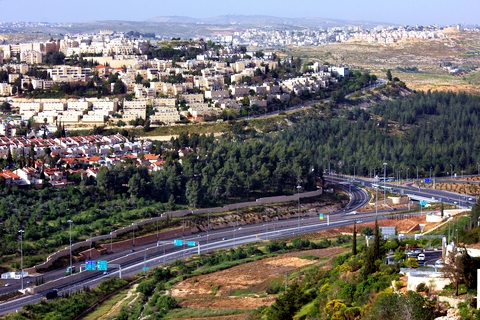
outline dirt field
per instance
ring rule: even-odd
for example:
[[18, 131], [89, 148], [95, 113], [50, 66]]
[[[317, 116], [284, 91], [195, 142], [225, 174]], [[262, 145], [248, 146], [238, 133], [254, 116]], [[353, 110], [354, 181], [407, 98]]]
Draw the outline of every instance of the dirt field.
[[[230, 309], [254, 309], [264, 305], [270, 305], [275, 301], [276, 295], [266, 295], [266, 288], [274, 282], [284, 284], [286, 274], [308, 265], [318, 263], [320, 260], [309, 260], [300, 258], [301, 255], [313, 255], [326, 259], [349, 250], [344, 248], [328, 248], [322, 249], [305, 251], [287, 254], [279, 257], [269, 258], [238, 266], [211, 274], [191, 278], [179, 283], [172, 288], [172, 296], [181, 300], [181, 306], [191, 308]], [[225, 317], [221, 319], [232, 319]]]

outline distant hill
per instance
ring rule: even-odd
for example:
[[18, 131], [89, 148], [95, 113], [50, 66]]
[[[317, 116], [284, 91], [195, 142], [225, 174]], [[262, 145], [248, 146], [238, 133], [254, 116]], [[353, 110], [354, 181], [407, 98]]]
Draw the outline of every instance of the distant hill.
[[171, 23], [191, 23], [200, 24], [223, 25], [254, 25], [261, 26], [272, 25], [296, 27], [330, 27], [352, 25], [352, 26], [361, 25], [365, 27], [373, 27], [380, 24], [387, 25], [391, 25], [391, 23], [356, 20], [352, 20], [330, 19], [315, 17], [289, 18], [260, 15], [224, 15], [213, 17], [203, 19], [180, 16], [162, 16], [156, 17], [146, 20], [148, 22]]

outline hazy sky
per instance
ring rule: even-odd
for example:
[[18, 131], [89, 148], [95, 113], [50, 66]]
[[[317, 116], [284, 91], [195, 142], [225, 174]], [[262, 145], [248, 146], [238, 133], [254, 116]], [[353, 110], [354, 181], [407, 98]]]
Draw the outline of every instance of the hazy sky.
[[120, 0], [15, 0], [0, 0], [0, 21], [6, 22], [17, 21], [70, 22], [81, 22], [95, 20], [118, 20], [143, 21], [158, 16], [186, 16], [196, 18], [204, 18], [227, 14], [236, 15], [267, 15], [279, 17], [317, 17], [334, 19], [363, 20], [415, 25], [467, 23], [472, 24], [479, 24], [480, 10], [480, 0], [371, 0], [367, 1], [351, 0], [302, 0], [298, 1], [266, 0], [242, 0], [238, 1], [226, 0], [222, 1], [216, 0], [134, 0], [130, 1]]

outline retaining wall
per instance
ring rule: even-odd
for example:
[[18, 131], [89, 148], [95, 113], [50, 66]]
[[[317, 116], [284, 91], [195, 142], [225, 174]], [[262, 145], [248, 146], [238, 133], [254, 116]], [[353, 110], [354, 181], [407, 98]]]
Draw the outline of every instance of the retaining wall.
[[[83, 251], [89, 253], [91, 242], [102, 241], [108, 242], [111, 238], [115, 238], [119, 235], [130, 232], [139, 226], [155, 223], [159, 220], [164, 220], [168, 217], [179, 217], [191, 214], [218, 213], [231, 211], [243, 208], [268, 204], [296, 201], [299, 199], [318, 196], [322, 194], [322, 188], [317, 190], [309, 192], [299, 193], [287, 196], [280, 196], [260, 198], [255, 201], [232, 204], [221, 207], [208, 208], [193, 210], [182, 210], [166, 212], [162, 213], [161, 216], [140, 221], [112, 232], [112, 234], [102, 235], [90, 238], [84, 241], [72, 244], [72, 251], [85, 247], [89, 247], [89, 250]], [[24, 270], [30, 273], [35, 273], [41, 269], [46, 269], [52, 266], [55, 261], [62, 257], [70, 255], [70, 247], [65, 247], [65, 249], [60, 250], [50, 255], [44, 263], [35, 266]], [[113, 243], [112, 246], [113, 251], [132, 247], [133, 243], [133, 239]], [[135, 238], [135, 245], [139, 245], [151, 242], [156, 240], [156, 235], [150, 235], [148, 236]], [[168, 238], [176, 236], [179, 232], [178, 229], [160, 233], [162, 238]], [[101, 246], [110, 251], [110, 244], [105, 244]], [[191, 234], [192, 230], [185, 228], [185, 235]], [[85, 254], [81, 254], [81, 257], [85, 258]], [[179, 233], [182, 233], [181, 228]]]

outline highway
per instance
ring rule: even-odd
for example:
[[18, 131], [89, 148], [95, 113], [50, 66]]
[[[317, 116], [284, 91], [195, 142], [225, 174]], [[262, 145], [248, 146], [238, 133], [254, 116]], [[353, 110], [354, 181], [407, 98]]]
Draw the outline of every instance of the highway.
[[[324, 220], [319, 220], [318, 211], [310, 210], [294, 218], [283, 220], [274, 219], [270, 221], [243, 226], [238, 226], [198, 233], [185, 237], [181, 236], [175, 238], [184, 242], [183, 246], [173, 246], [174, 237], [140, 246], [136, 246], [134, 250], [125, 250], [102, 256], [101, 260], [108, 260], [108, 264], [114, 264], [121, 259], [128, 259], [121, 264], [122, 277], [140, 273], [144, 267], [151, 268], [165, 264], [200, 252], [202, 253], [219, 249], [232, 247], [247, 243], [266, 240], [277, 239], [350, 225], [356, 220], [359, 224], [374, 221], [376, 216], [380, 220], [386, 218], [381, 215], [391, 212], [387, 210], [378, 211], [378, 216], [374, 213], [364, 213], [360, 216], [355, 215], [355, 211], [366, 205], [370, 199], [368, 193], [357, 185], [371, 187], [372, 181], [365, 179], [346, 179], [335, 177], [325, 177], [327, 181], [334, 183], [349, 194], [350, 200], [343, 210], [324, 214]], [[76, 282], [72, 280], [68, 285], [56, 287], [60, 294], [79, 290], [86, 285], [93, 287], [108, 277], [119, 277], [119, 269], [109, 268], [108, 274], [98, 271], [82, 271], [90, 274], [86, 277]], [[8, 302], [0, 304], [0, 315], [19, 310], [23, 305], [39, 302], [46, 292], [40, 292], [39, 294], [31, 295]], [[416, 186], [394, 186], [407, 192], [411, 192], [428, 197], [445, 197], [442, 199], [455, 199], [450, 193], [448, 198], [446, 196], [446, 192], [427, 189], [418, 190]], [[65, 269], [51, 271], [42, 275], [46, 282], [60, 278], [65, 275]], [[0, 287], [0, 294], [21, 289], [20, 280], [13, 280], [10, 287]], [[189, 242], [196, 242], [196, 247], [185, 246]], [[25, 285], [32, 278], [24, 278]], [[80, 264], [75, 264], [76, 268], [80, 271]]]

